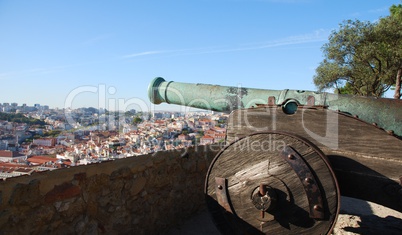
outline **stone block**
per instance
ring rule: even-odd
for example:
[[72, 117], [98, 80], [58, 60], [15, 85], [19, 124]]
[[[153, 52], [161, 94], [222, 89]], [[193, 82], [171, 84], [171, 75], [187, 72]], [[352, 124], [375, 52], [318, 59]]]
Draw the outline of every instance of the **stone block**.
[[15, 186], [10, 198], [9, 203], [10, 205], [17, 206], [26, 206], [35, 207], [35, 206], [40, 204], [41, 203], [40, 199], [41, 199], [39, 187], [40, 181], [35, 179], [31, 180], [28, 184], [24, 184], [18, 183]]
[[129, 191], [131, 196], [135, 196], [143, 190], [147, 182], [147, 179], [144, 177], [139, 177], [134, 180], [131, 187]]
[[58, 201], [62, 201], [68, 199], [80, 196], [81, 192], [81, 188], [79, 186], [75, 185], [74, 186], [71, 182], [67, 183], [68, 182], [59, 185], [55, 185], [54, 188], [45, 195], [45, 202], [48, 203], [53, 203]]

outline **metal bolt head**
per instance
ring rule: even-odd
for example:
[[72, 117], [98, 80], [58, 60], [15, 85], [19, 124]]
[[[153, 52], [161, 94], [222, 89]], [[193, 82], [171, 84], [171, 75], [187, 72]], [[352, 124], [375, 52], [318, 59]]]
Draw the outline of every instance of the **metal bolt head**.
[[295, 157], [293, 154], [289, 154], [288, 157], [288, 159], [292, 160], [296, 158]]
[[305, 182], [309, 184], [312, 183], [313, 180], [309, 177], [306, 177], [304, 180]]
[[223, 189], [222, 185], [218, 185], [218, 189], [222, 190]]
[[390, 135], [394, 135], [394, 131], [393, 130], [389, 130], [386, 132]]
[[319, 211], [323, 210], [322, 209], [319, 205], [314, 205], [313, 209], [314, 207], [314, 210]]

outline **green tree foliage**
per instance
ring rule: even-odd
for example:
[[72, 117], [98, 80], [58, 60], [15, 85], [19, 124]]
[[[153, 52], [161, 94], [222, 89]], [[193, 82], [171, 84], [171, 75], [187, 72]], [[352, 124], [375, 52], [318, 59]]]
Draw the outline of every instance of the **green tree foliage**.
[[143, 120], [139, 117], [138, 116], [133, 119], [133, 124], [136, 124], [134, 125], [141, 123]]
[[392, 5], [390, 8], [390, 16], [380, 19], [377, 29], [377, 34], [383, 42], [381, 45], [381, 53], [388, 59], [387, 61], [392, 67], [392, 71], [390, 75], [394, 77], [394, 82], [393, 89], [395, 90], [394, 97], [396, 99], [401, 99], [401, 87], [402, 65], [402, 5], [400, 4], [398, 5]]
[[186, 135], [190, 132], [189, 131], [188, 129], [182, 129], [182, 132], [181, 133], [185, 135]]
[[46, 123], [44, 121], [37, 119], [25, 117], [23, 114], [17, 113], [6, 113], [0, 112], [0, 120], [3, 120], [11, 122], [22, 123], [26, 123], [30, 125], [37, 125], [44, 126]]
[[47, 131], [49, 132], [44, 133], [44, 137], [56, 137], [61, 134], [62, 131], [60, 130], [50, 130], [52, 131]]
[[38, 134], [37, 134], [33, 136], [32, 139], [40, 139], [42, 136]]
[[[391, 15], [382, 19], [376, 23], [348, 20], [343, 22], [338, 30], [331, 33], [329, 40], [322, 48], [325, 58], [316, 69], [316, 74], [314, 77], [314, 84], [321, 90], [332, 88], [338, 93], [356, 94], [356, 95], [380, 97], [391, 87], [395, 87], [395, 90], [400, 92], [400, 84], [398, 88], [398, 78], [400, 83], [400, 74], [402, 66], [402, 28], [401, 13], [402, 5], [390, 7]], [[399, 96], [394, 98], [400, 98], [400, 94]]]

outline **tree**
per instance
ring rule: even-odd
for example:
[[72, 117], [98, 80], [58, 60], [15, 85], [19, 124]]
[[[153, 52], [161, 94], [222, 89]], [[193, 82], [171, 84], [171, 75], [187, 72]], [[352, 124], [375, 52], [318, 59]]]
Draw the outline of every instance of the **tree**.
[[377, 34], [381, 39], [383, 43], [381, 48], [384, 55], [388, 60], [387, 61], [392, 67], [392, 71], [390, 75], [394, 77], [395, 82], [392, 88], [395, 90], [394, 97], [396, 99], [401, 99], [401, 88], [402, 66], [402, 5], [400, 4], [398, 5], [392, 5], [390, 8], [390, 16], [380, 19], [377, 28]]
[[61, 132], [61, 130], [52, 130], [47, 132], [43, 135], [46, 137], [57, 137]]
[[[335, 88], [336, 93], [346, 93], [359, 95], [381, 97], [391, 86], [395, 87], [395, 90], [400, 92], [400, 75], [396, 75], [402, 73], [401, 33], [402, 29], [401, 13], [402, 5], [390, 7], [391, 16], [382, 19], [377, 23], [363, 22], [358, 20], [352, 21], [353, 20], [344, 21], [340, 26], [339, 30], [331, 33], [329, 40], [322, 48], [325, 58], [318, 66], [314, 78], [314, 82], [318, 89], [322, 90], [330, 88]], [[400, 98], [400, 95], [394, 98]]]
[[137, 125], [138, 124], [142, 122], [142, 119], [141, 118], [137, 116], [137, 118], [136, 116], [133, 120], [133, 124]]
[[35, 125], [44, 126], [46, 123], [43, 121], [38, 119], [30, 118], [25, 117], [23, 114], [19, 113], [6, 113], [0, 112], [0, 120], [4, 120], [12, 122], [21, 123], [26, 123], [30, 125]]

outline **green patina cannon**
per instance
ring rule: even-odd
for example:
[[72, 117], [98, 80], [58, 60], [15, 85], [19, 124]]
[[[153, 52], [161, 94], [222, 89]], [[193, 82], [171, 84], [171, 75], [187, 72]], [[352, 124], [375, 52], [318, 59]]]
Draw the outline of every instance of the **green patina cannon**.
[[330, 234], [336, 221], [340, 206], [340, 195], [344, 195], [374, 202], [402, 212], [402, 141], [402, 100], [352, 96], [297, 90], [282, 90], [282, 91], [174, 82], [168, 82], [158, 76], [151, 82], [147, 92], [152, 103], [159, 104], [163, 102], [216, 111], [229, 113], [226, 137], [226, 144], [211, 163], [206, 177], [205, 194], [208, 207], [215, 222], [220, 231], [225, 234]]

